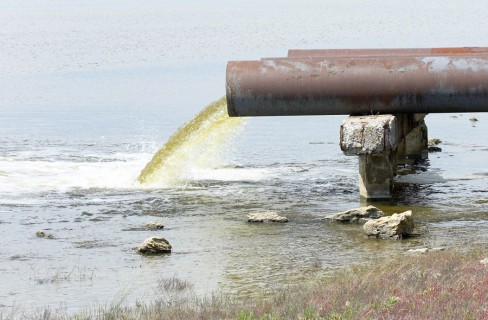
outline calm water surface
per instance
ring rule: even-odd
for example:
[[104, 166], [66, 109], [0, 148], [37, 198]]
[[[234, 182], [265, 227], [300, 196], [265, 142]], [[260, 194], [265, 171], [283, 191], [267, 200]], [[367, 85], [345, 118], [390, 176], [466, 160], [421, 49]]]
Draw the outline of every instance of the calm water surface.
[[[422, 246], [449, 247], [488, 243], [488, 146], [485, 114], [451, 114], [426, 116], [430, 136], [442, 139], [442, 152], [430, 154], [428, 166], [416, 169], [415, 174], [398, 177], [394, 196], [391, 202], [375, 204], [390, 213], [413, 209], [420, 237], [402, 241], [379, 241], [365, 238], [359, 226], [330, 224], [319, 220], [325, 215], [361, 205], [357, 185], [357, 158], [343, 156], [338, 145], [342, 116], [247, 119], [235, 128], [229, 143], [219, 144], [219, 155], [196, 151], [178, 174], [180, 182], [149, 187], [139, 185], [135, 179], [153, 155], [177, 128], [192, 118], [202, 107], [224, 95], [225, 62], [232, 59], [257, 59], [263, 56], [284, 55], [289, 47], [413, 47], [483, 45], [488, 26], [474, 31], [465, 27], [475, 17], [487, 22], [481, 1], [471, 4], [466, 16], [459, 17], [460, 1], [447, 5], [437, 0], [428, 5], [416, 0], [410, 8], [396, 0], [387, 5], [379, 1], [372, 1], [366, 9], [348, 2], [313, 1], [308, 5], [279, 6], [277, 0], [259, 4], [269, 16], [264, 20], [254, 13], [258, 3], [238, 1], [223, 5], [218, 2], [141, 1], [136, 5], [129, 1], [25, 1], [23, 5], [7, 0], [0, 5], [0, 193], [0, 313], [22, 308], [60, 307], [74, 312], [84, 307], [123, 300], [129, 303], [152, 298], [159, 279], [177, 276], [193, 283], [196, 293], [205, 294], [218, 290], [243, 295], [333, 269]], [[144, 258], [131, 249], [153, 235], [164, 236], [174, 246], [172, 255]], [[290, 223], [277, 225], [247, 225], [246, 214], [270, 209], [290, 218]], [[453, 15], [460, 21], [454, 30], [444, 30], [453, 24], [432, 24], [430, 15], [417, 15], [416, 6], [426, 6], [424, 12], [439, 12], [438, 21]], [[141, 226], [150, 221], [161, 221], [166, 227], [160, 231], [141, 231]], [[54, 240], [35, 237], [38, 229], [53, 234]], [[306, 32], [301, 31], [285, 21], [296, 21]], [[359, 21], [353, 29], [347, 19]]]

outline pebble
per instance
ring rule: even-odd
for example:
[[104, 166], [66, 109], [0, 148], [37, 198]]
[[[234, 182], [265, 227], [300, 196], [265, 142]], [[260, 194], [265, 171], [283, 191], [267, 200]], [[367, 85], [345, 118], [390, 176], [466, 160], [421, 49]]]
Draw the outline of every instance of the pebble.
[[44, 232], [46, 231], [40, 230], [36, 232], [36, 236], [40, 238], [50, 239], [54, 239], [54, 236], [51, 234]]

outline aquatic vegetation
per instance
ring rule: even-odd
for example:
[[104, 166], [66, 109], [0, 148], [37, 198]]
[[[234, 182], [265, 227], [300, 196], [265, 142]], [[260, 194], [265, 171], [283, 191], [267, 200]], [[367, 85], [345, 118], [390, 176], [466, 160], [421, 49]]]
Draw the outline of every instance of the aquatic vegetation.
[[32, 274], [30, 278], [32, 280], [39, 285], [45, 284], [56, 283], [67, 281], [75, 281], [79, 282], [88, 281], [93, 281], [95, 274], [95, 269], [89, 269], [85, 267], [75, 266], [71, 268], [54, 268], [50, 266], [46, 269], [41, 269], [37, 268], [35, 264], [31, 264], [31, 272]]

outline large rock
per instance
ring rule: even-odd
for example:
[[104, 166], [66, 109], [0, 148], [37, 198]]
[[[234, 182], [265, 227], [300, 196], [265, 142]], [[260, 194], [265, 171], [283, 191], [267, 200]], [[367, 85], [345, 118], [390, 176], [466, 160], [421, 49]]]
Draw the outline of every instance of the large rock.
[[280, 216], [276, 213], [272, 211], [267, 211], [263, 212], [255, 213], [248, 215], [248, 222], [256, 223], [271, 222], [277, 222], [284, 223], [289, 221], [286, 217]]
[[373, 236], [378, 238], [391, 239], [397, 239], [412, 234], [414, 228], [414, 224], [412, 216], [412, 212], [411, 210], [398, 214], [396, 213], [391, 216], [388, 216], [366, 222], [363, 227], [364, 230], [368, 236]]
[[139, 253], [147, 255], [154, 255], [166, 253], [171, 253], [172, 247], [169, 242], [165, 239], [160, 237], [151, 237], [147, 239], [138, 247], [136, 249]]
[[323, 218], [323, 219], [328, 220], [333, 220], [341, 222], [358, 222], [360, 223], [368, 221], [372, 219], [377, 219], [385, 216], [384, 212], [379, 209], [375, 207], [370, 205], [370, 206], [353, 209], [346, 211], [337, 213]]

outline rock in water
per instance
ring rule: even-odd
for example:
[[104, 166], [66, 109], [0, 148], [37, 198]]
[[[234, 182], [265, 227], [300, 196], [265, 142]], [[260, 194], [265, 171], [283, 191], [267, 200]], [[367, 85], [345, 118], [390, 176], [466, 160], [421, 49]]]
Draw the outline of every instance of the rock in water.
[[280, 216], [276, 213], [271, 211], [267, 211], [265, 212], [255, 213], [248, 215], [248, 222], [258, 223], [269, 222], [277, 222], [284, 223], [289, 221], [286, 217]]
[[429, 146], [428, 148], [428, 152], [432, 152], [430, 153], [437, 152], [442, 152], [442, 148], [433, 146]]
[[333, 220], [341, 222], [364, 222], [368, 221], [372, 219], [377, 219], [385, 216], [384, 212], [379, 209], [375, 207], [370, 205], [370, 206], [353, 209], [328, 216], [322, 219], [327, 220]]
[[145, 224], [145, 229], [150, 230], [159, 230], [164, 228], [164, 226], [163, 224], [158, 222], [153, 221]]
[[366, 222], [363, 227], [364, 230], [368, 236], [373, 236], [378, 238], [389, 239], [397, 239], [412, 234], [414, 228], [414, 224], [412, 216], [412, 212], [411, 210], [398, 214], [396, 213], [391, 216], [388, 216]]
[[172, 247], [168, 241], [164, 238], [158, 237], [151, 237], [147, 239], [138, 247], [136, 249], [139, 253], [147, 255], [155, 255], [165, 253], [171, 253]]
[[436, 146], [442, 143], [442, 140], [437, 138], [433, 138], [429, 140], [428, 139], [428, 144], [429, 148], [431, 146]]
[[425, 247], [423, 248], [411, 249], [407, 250], [407, 253], [411, 253], [418, 254], [416, 253], [424, 254], [422, 253], [432, 252], [443, 251], [446, 249], [443, 247], [439, 247], [429, 248]]
[[438, 145], [442, 143], [442, 140], [435, 138], [428, 140], [428, 152], [442, 152], [442, 150]]
[[54, 239], [54, 236], [51, 234], [44, 232], [46, 231], [40, 230], [36, 232], [36, 236], [40, 238], [50, 239]]

